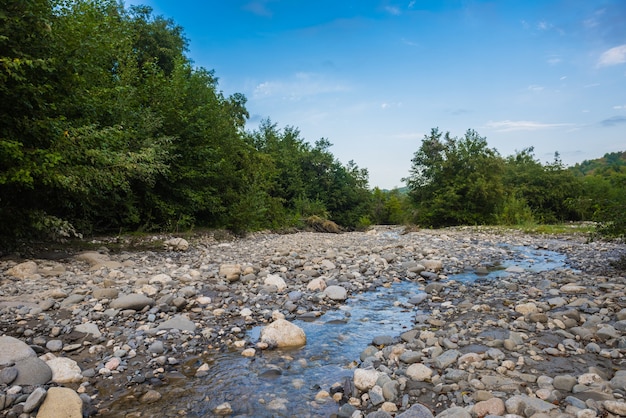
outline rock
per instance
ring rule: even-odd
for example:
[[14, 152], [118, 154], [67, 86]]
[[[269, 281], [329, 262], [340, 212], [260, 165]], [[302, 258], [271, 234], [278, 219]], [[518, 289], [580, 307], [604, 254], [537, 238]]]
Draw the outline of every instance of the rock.
[[[435, 417], [438, 418], [471, 418], [472, 416], [465, 408], [459, 407], [452, 407], [443, 411]], [[485, 415], [478, 415], [479, 417], [483, 417]]]
[[527, 303], [521, 304], [515, 306], [515, 311], [523, 315], [534, 313], [538, 312], [538, 308], [535, 303], [531, 302]]
[[30, 357], [23, 359], [16, 362], [14, 367], [18, 372], [17, 378], [13, 382], [14, 385], [24, 386], [27, 385], [32, 386], [43, 385], [49, 382], [52, 378], [52, 371], [48, 365], [42, 360], [36, 357]]
[[65, 357], [57, 357], [46, 361], [46, 363], [52, 372], [52, 381], [59, 384], [79, 382], [83, 380], [82, 372], [76, 361]]
[[532, 398], [526, 395], [516, 395], [505, 401], [506, 411], [510, 414], [519, 415], [529, 417], [537, 413], [548, 413], [552, 410], [557, 408], [557, 406], [553, 404], [537, 398]]
[[282, 291], [287, 288], [287, 284], [283, 278], [277, 275], [272, 274], [268, 274], [264, 280], [264, 284], [268, 286], [276, 286], [276, 287], [278, 291]]
[[139, 399], [140, 402], [144, 404], [154, 403], [160, 400], [162, 397], [161, 393], [155, 390], [148, 390], [147, 392], [142, 395]]
[[329, 286], [324, 290], [324, 294], [329, 298], [332, 300], [337, 301], [343, 301], [347, 299], [347, 290], [343, 287], [335, 285], [331, 286]]
[[426, 381], [430, 379], [433, 374], [433, 370], [421, 363], [416, 363], [409, 366], [406, 371], [406, 375], [413, 380], [418, 381]]
[[30, 346], [18, 339], [8, 336], [0, 336], [0, 366], [7, 365], [31, 357], [36, 357], [36, 353]]
[[94, 337], [99, 339], [102, 335], [102, 334], [99, 329], [97, 324], [88, 322], [89, 323], [82, 323], [76, 326], [75, 330], [86, 334], [90, 334]]
[[4, 369], [0, 370], [0, 384], [7, 385], [11, 384], [17, 377], [18, 373], [18, 370], [14, 367], [5, 367]]
[[216, 407], [213, 411], [216, 415], [221, 416], [231, 415], [233, 412], [233, 410], [229, 402], [224, 402]]
[[36, 387], [33, 391], [28, 397], [23, 407], [23, 413], [29, 413], [33, 411], [39, 407], [43, 401], [46, 395], [46, 390], [41, 387]]
[[6, 271], [5, 274], [19, 279], [25, 279], [29, 278], [34, 275], [38, 273], [38, 268], [37, 264], [33, 261], [28, 261], [16, 265]]
[[368, 391], [368, 393], [370, 400], [370, 401], [373, 405], [377, 406], [383, 403], [385, 400], [381, 386], [375, 385]]
[[302, 346], [306, 344], [306, 336], [303, 330], [299, 327], [284, 319], [278, 319], [262, 329], [260, 335], [260, 341], [266, 343], [271, 347], [282, 348]]
[[605, 409], [611, 413], [614, 414], [622, 416], [626, 416], [626, 403], [622, 401], [617, 401], [605, 400], [602, 404]]
[[119, 290], [115, 288], [97, 288], [92, 290], [92, 297], [98, 300], [107, 299], [113, 299], [117, 298], [119, 294]]
[[68, 388], [58, 387], [50, 387], [47, 392], [45, 399], [41, 405], [35, 418], [57, 418], [61, 417], [66, 418], [82, 418], [83, 416], [82, 412], [83, 404], [82, 400], [74, 390]]
[[443, 262], [440, 260], [429, 259], [425, 259], [420, 262], [420, 263], [425, 269], [436, 272], [441, 271], [443, 268]]
[[353, 376], [354, 386], [361, 391], [367, 391], [371, 389], [376, 383], [380, 375], [380, 374], [377, 370], [369, 368], [357, 368], [354, 372], [354, 378]]
[[127, 294], [129, 295], [124, 295], [114, 300], [110, 304], [111, 308], [123, 310], [129, 309], [138, 311], [142, 310], [147, 306], [151, 306], [154, 304], [154, 300], [142, 294]]
[[189, 242], [186, 240], [182, 238], [172, 238], [165, 241], [164, 244], [165, 249], [169, 250], [178, 251], [187, 251], [189, 248]]
[[195, 332], [196, 328], [196, 324], [192, 321], [185, 315], [178, 315], [158, 325], [156, 329], [177, 329], [182, 331], [186, 331]]
[[324, 291], [327, 287], [326, 283], [324, 279], [320, 277], [321, 278], [315, 278], [310, 281], [307, 285], [307, 290], [312, 291]]
[[559, 289], [562, 293], [571, 294], [576, 294], [585, 293], [588, 289], [584, 286], [579, 285], [575, 283], [570, 283], [563, 286]]
[[239, 280], [242, 272], [240, 264], [222, 264], [219, 269], [219, 273], [218, 273], [220, 277], [224, 277], [227, 281], [232, 282]]
[[499, 398], [494, 397], [487, 400], [482, 401], [478, 402], [474, 405], [472, 409], [472, 413], [476, 416], [481, 417], [488, 415], [492, 415], [501, 416], [505, 414], [506, 410], [505, 404], [503, 400]]
[[436, 357], [434, 362], [435, 366], [440, 369], [444, 369], [448, 367], [457, 361], [457, 358], [462, 354], [456, 350], [447, 350], [440, 355]]
[[434, 416], [430, 409], [423, 405], [418, 403], [413, 405], [405, 411], [395, 416], [395, 418], [434, 418]]
[[556, 390], [562, 390], [570, 393], [572, 389], [577, 382], [577, 378], [570, 375], [560, 375], [554, 377], [553, 385]]

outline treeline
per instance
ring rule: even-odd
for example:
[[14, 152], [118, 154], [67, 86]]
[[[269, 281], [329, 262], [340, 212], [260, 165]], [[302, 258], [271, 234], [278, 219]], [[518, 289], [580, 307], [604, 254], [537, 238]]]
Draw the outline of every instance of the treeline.
[[543, 164], [534, 156], [533, 148], [524, 149], [511, 156], [502, 157], [496, 149], [489, 148], [486, 139], [473, 130], [468, 130], [462, 138], [453, 137], [434, 128], [423, 140], [413, 159], [410, 174], [406, 179], [409, 189], [407, 197], [411, 212], [408, 216], [411, 220], [422, 225], [436, 227], [454, 225], [555, 223], [567, 221], [598, 221], [602, 232], [612, 235], [623, 235], [626, 230], [626, 152], [606, 154], [602, 159], [587, 161], [570, 168], [565, 167], [556, 152], [553, 163]]
[[43, 234], [51, 237], [126, 231], [183, 231], [196, 227], [223, 228], [240, 231], [299, 226], [306, 218], [329, 219], [347, 229], [364, 228], [371, 224], [416, 224], [427, 227], [467, 224], [511, 224], [590, 220], [600, 221], [607, 232], [620, 235], [625, 231], [626, 167], [623, 153], [606, 155], [603, 163], [586, 162], [567, 170], [556, 156], [553, 163], [541, 164], [530, 148], [504, 158], [473, 130], [460, 139], [433, 129], [415, 153], [405, 190], [368, 189], [368, 171], [350, 162], [344, 165], [333, 156], [326, 138], [309, 144], [295, 127], [278, 128], [268, 117], [254, 132], [246, 131], [246, 99], [242, 94], [223, 95], [214, 72], [194, 66], [186, 54], [188, 44], [181, 27], [143, 6], [127, 9], [115, 0], [6, 0], [0, 15], [0, 243], [4, 246], [18, 238]]
[[149, 7], [132, 7], [128, 10], [115, 0], [7, 0], [0, 16], [0, 235], [14, 238], [38, 232], [66, 235], [131, 230], [186, 230], [194, 226], [240, 230], [283, 227], [298, 223], [302, 217], [314, 214], [333, 219], [347, 227], [355, 227], [359, 219], [368, 212], [368, 172], [352, 163], [342, 164], [329, 152], [330, 143], [323, 139], [310, 146], [294, 128], [279, 129], [267, 119], [256, 132], [246, 132], [246, 98], [240, 94], [225, 96], [218, 88], [218, 79], [212, 71], [194, 67], [186, 54], [187, 42], [182, 29], [171, 20], [153, 15]]

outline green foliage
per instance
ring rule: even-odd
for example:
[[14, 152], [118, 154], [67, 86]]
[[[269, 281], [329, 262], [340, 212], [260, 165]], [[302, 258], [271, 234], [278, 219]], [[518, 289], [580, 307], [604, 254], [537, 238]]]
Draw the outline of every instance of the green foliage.
[[101, 232], [125, 230], [186, 230], [199, 226], [241, 231], [291, 226], [314, 214], [354, 228], [369, 211], [368, 172], [352, 163], [343, 166], [329, 151], [330, 143], [322, 139], [313, 146], [303, 140], [295, 128], [278, 129], [268, 120], [254, 133], [243, 131], [248, 115], [245, 96], [237, 93], [227, 97], [220, 91], [213, 71], [194, 67], [185, 55], [188, 44], [182, 28], [169, 19], [154, 15], [148, 6], [126, 8], [116, 0], [8, 0], [0, 12], [0, 217], [0, 234], [12, 238], [49, 231]]
[[428, 226], [441, 226], [465, 224], [489, 224], [496, 221], [496, 210], [504, 195], [502, 176], [504, 168], [503, 161], [495, 149], [488, 149], [486, 139], [469, 129], [463, 138], [451, 138], [449, 133], [443, 134], [435, 127], [430, 135], [425, 137], [419, 150], [414, 154], [410, 175], [406, 180], [410, 191], [410, 196], [416, 207], [416, 223]]

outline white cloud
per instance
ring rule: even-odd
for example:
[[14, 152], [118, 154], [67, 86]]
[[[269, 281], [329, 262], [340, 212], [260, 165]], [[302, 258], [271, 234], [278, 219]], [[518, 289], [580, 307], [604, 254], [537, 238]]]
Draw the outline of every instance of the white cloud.
[[549, 29], [552, 28], [553, 25], [545, 21], [540, 21], [537, 25], [537, 29], [544, 31]]
[[561, 75], [560, 80], [564, 80], [567, 79], [567, 76], [562, 76]]
[[612, 109], [618, 110], [622, 109], [626, 110], [626, 105], [617, 105], [612, 107], [614, 108]]
[[350, 90], [347, 86], [339, 82], [328, 80], [320, 74], [301, 72], [296, 74], [285, 80], [274, 80], [262, 82], [255, 87], [253, 93], [253, 97], [257, 99], [276, 97], [285, 100], [297, 101], [305, 97], [315, 96], [320, 94], [345, 91]]
[[602, 53], [600, 57], [597, 65], [600, 67], [616, 65], [626, 63], [626, 44], [623, 44], [612, 48]]
[[548, 59], [547, 62], [550, 65], [555, 65], [559, 64], [562, 60], [560, 58], [556, 57], [552, 57]]
[[413, 8], [416, 3], [416, 1], [415, 0], [411, 0], [408, 5], [408, 8]]
[[529, 85], [527, 89], [534, 92], [539, 92], [544, 90], [544, 88], [543, 86], [535, 85]]
[[388, 109], [394, 107], [398, 108], [403, 106], [401, 102], [385, 102], [381, 104], [381, 108], [384, 109]]
[[555, 128], [560, 127], [571, 126], [571, 124], [561, 123], [544, 123], [532, 121], [517, 121], [505, 120], [503, 121], [492, 121], [488, 122], [485, 126], [496, 131], [503, 132], [526, 130], [527, 131], [532, 131]]
[[401, 14], [401, 12], [399, 8], [394, 6], [386, 6], [385, 9], [388, 13], [396, 16]]

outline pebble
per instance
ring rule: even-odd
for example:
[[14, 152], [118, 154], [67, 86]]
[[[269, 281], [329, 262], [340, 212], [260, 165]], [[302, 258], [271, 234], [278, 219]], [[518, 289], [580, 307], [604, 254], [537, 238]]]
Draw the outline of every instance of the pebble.
[[[606, 260], [619, 256], [623, 244], [586, 241], [586, 237], [553, 237], [495, 233], [483, 228], [455, 228], [399, 234], [395, 227], [378, 227], [371, 231], [329, 235], [314, 233], [283, 235], [263, 233], [227, 242], [198, 239], [168, 238], [159, 251], [107, 251], [105, 247], [52, 263], [47, 260], [0, 261], [0, 295], [0, 321], [6, 329], [0, 339], [0, 382], [8, 387], [0, 393], [0, 413], [7, 415], [18, 399], [26, 413], [45, 414], [48, 400], [60, 399], [52, 382], [81, 382], [77, 391], [105, 416], [137, 416], [143, 407], [145, 416], [177, 416], [184, 408], [164, 399], [179, 396], [180, 382], [202, 378], [210, 373], [215, 352], [241, 352], [240, 361], [260, 369], [269, 379], [314, 367], [323, 359], [294, 360], [288, 350], [272, 354], [258, 352], [279, 346], [279, 338], [267, 332], [274, 327], [293, 330], [283, 340], [297, 348], [307, 343], [306, 336], [290, 327], [296, 317], [315, 321], [325, 310], [339, 310], [349, 318], [346, 299], [377, 286], [390, 287], [394, 281], [411, 280], [416, 288], [399, 306], [414, 311], [415, 322], [394, 334], [382, 329], [351, 366], [354, 374], [336, 388], [298, 378], [289, 386], [303, 394], [315, 387], [313, 394], [295, 406], [282, 389], [252, 395], [249, 402], [265, 408], [264, 414], [306, 415], [311, 409], [335, 405], [337, 416], [462, 417], [512, 414], [523, 418], [567, 415], [579, 418], [625, 414], [626, 374], [622, 364], [626, 350], [626, 308], [623, 297], [626, 284], [623, 275], [610, 269]], [[531, 248], [527, 257], [501, 269], [504, 275], [498, 282], [483, 278], [472, 283], [448, 278], [471, 270], [487, 274], [512, 255], [516, 246]], [[568, 265], [553, 271], [535, 270], [532, 249], [548, 248], [568, 256]], [[70, 417], [83, 402], [73, 389], [61, 395]], [[128, 387], [127, 399], [104, 399], [101, 394], [117, 387]], [[232, 405], [225, 401], [211, 407], [214, 415], [233, 415]], [[266, 338], [251, 341], [247, 331], [258, 326]], [[350, 336], [344, 336], [340, 344], [349, 344]], [[58, 368], [69, 373], [60, 379]], [[246, 410], [245, 401], [235, 409]]]

